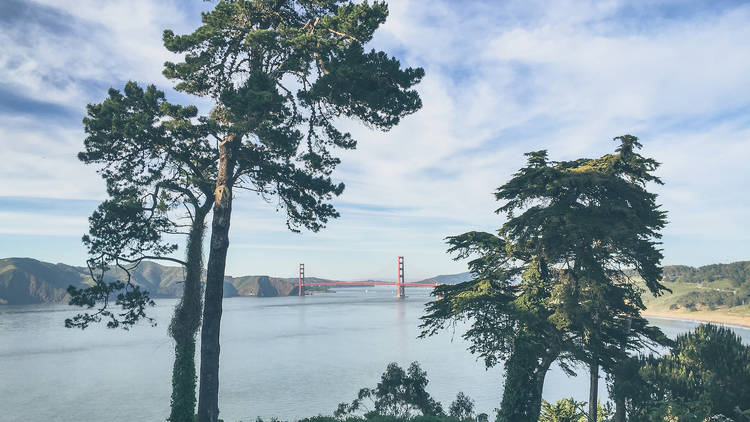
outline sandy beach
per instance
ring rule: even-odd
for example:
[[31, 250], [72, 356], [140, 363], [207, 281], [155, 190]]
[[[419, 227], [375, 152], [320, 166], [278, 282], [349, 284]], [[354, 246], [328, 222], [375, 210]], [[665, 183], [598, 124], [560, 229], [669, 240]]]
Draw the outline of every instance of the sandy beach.
[[702, 311], [688, 312], [670, 311], [652, 310], [648, 309], [642, 313], [646, 317], [652, 317], [676, 319], [716, 323], [746, 327], [750, 327], [750, 315], [744, 314], [736, 314], [717, 311]]

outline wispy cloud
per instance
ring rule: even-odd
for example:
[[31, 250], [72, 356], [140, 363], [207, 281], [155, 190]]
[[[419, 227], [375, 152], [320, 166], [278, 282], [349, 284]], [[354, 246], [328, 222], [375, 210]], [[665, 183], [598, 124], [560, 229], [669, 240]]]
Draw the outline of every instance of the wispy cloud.
[[[406, 254], [410, 279], [464, 270], [464, 263], [451, 261], [445, 252], [444, 236], [471, 230], [492, 230], [502, 224], [492, 192], [525, 163], [523, 152], [547, 148], [553, 160], [600, 155], [615, 148], [611, 138], [629, 132], [642, 138], [645, 153], [664, 163], [659, 172], [667, 185], [655, 188], [671, 219], [664, 238], [666, 263], [700, 264], [750, 258], [748, 230], [742, 230], [749, 203], [747, 162], [750, 157], [750, 63], [750, 6], [741, 1], [538, 1], [476, 2], [391, 0], [389, 20], [373, 42], [373, 47], [386, 49], [408, 65], [425, 67], [427, 75], [419, 88], [425, 108], [388, 133], [379, 133], [342, 121], [360, 142], [357, 150], [342, 153], [343, 163], [335, 176], [348, 185], [344, 195], [335, 202], [343, 216], [320, 233], [293, 234], [286, 231], [283, 217], [249, 193], [239, 195], [232, 225], [229, 272], [287, 274], [303, 260], [321, 276], [347, 278], [391, 277], [393, 255]], [[0, 111], [0, 147], [6, 160], [0, 170], [0, 204], [12, 197], [101, 199], [104, 188], [92, 169], [84, 167], [74, 158], [84, 139], [80, 124], [87, 102], [100, 101], [109, 86], [119, 87], [128, 79], [155, 83], [176, 100], [194, 101], [169, 90], [170, 83], [161, 76], [161, 64], [170, 57], [160, 44], [164, 27], [185, 32], [199, 23], [198, 9], [212, 3], [142, 0], [124, 3], [112, 1], [8, 1], [2, 20], [0, 60]], [[44, 212], [44, 217], [70, 228], [78, 226], [64, 212]], [[54, 228], [49, 225], [25, 228], [25, 220], [16, 220], [15, 237]], [[34, 211], [5, 210], [20, 219]]]

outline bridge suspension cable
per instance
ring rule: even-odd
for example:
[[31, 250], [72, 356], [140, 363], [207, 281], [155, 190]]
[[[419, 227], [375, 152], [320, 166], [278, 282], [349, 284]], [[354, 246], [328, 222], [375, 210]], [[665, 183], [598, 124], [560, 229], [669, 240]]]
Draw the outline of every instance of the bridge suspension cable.
[[397, 276], [395, 282], [373, 281], [331, 281], [309, 282], [305, 280], [305, 268], [304, 263], [299, 263], [298, 292], [298, 296], [304, 296], [304, 287], [309, 286], [333, 286], [337, 285], [360, 286], [385, 285], [392, 286], [396, 286], [397, 290], [397, 298], [405, 298], [405, 286], [416, 287], [435, 287], [441, 283], [405, 283], [404, 269], [405, 265], [403, 256], [397, 256], [396, 263]]

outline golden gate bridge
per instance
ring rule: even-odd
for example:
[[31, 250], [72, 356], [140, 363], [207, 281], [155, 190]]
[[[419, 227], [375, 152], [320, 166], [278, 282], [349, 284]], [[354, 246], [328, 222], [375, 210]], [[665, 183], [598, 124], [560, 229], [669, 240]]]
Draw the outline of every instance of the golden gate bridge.
[[304, 288], [308, 286], [333, 286], [337, 285], [346, 286], [372, 286], [376, 285], [397, 286], [397, 298], [405, 298], [405, 287], [434, 287], [440, 285], [440, 283], [406, 283], [404, 277], [404, 256], [397, 256], [397, 278], [395, 282], [373, 281], [326, 281], [322, 282], [306, 281], [305, 276], [305, 270], [304, 263], [299, 264], [298, 293], [299, 296], [304, 296]]

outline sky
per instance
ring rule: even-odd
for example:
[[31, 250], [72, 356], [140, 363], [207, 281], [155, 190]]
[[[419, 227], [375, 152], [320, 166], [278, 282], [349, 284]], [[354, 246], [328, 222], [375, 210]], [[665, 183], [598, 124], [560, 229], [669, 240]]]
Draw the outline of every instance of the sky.
[[[466, 271], [466, 261], [455, 261], [446, 252], [445, 237], [472, 230], [495, 231], [503, 222], [492, 192], [525, 164], [524, 152], [547, 149], [552, 161], [599, 156], [614, 151], [613, 137], [624, 134], [638, 135], [644, 147], [641, 153], [663, 163], [657, 173], [666, 184], [652, 187], [670, 220], [663, 232], [664, 264], [704, 265], [750, 259], [750, 163], [750, 3], [737, 1], [520, 1], [390, 0], [390, 16], [368, 47], [385, 50], [406, 65], [424, 67], [426, 76], [417, 88], [425, 106], [388, 133], [377, 132], [347, 121], [343, 123], [359, 142], [357, 150], [341, 152], [342, 163], [333, 176], [346, 184], [346, 191], [333, 202], [342, 216], [319, 233], [290, 233], [274, 206], [247, 192], [236, 192], [226, 274], [295, 276], [299, 262], [305, 262], [307, 275], [338, 279], [394, 279], [398, 254], [404, 256], [407, 281]], [[82, 266], [87, 254], [79, 239], [87, 230], [87, 218], [106, 194], [95, 168], [76, 160], [85, 138], [81, 121], [87, 104], [103, 101], [109, 87], [121, 89], [128, 80], [159, 86], [170, 101], [210, 108], [207, 101], [176, 92], [161, 73], [163, 61], [177, 59], [162, 47], [161, 32], [168, 28], [183, 34], [200, 25], [200, 13], [214, 3], [195, 0], [0, 0], [0, 221], [0, 257], [24, 256]]]

